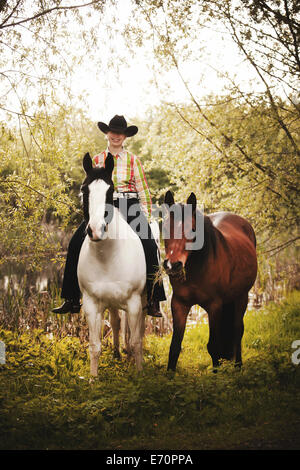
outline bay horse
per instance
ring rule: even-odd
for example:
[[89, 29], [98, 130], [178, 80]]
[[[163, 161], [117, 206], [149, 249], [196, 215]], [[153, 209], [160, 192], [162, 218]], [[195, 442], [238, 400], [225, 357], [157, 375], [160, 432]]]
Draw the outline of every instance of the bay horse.
[[[167, 213], [163, 223], [163, 231], [169, 230], [169, 237], [164, 237], [165, 251], [164, 269], [169, 276], [173, 291], [171, 303], [173, 322], [173, 334], [169, 354], [168, 369], [175, 371], [185, 330], [187, 317], [191, 307], [198, 304], [207, 312], [209, 324], [209, 339], [207, 348], [212, 360], [214, 371], [219, 364], [220, 359], [235, 360], [236, 365], [242, 366], [241, 342], [244, 330], [243, 318], [248, 302], [248, 294], [255, 281], [257, 273], [256, 239], [254, 231], [249, 222], [243, 218], [230, 212], [218, 212], [208, 215], [204, 214], [197, 209], [197, 199], [193, 192], [187, 200], [187, 205], [181, 204], [175, 204], [173, 195], [169, 190], [165, 196], [165, 206]], [[192, 243], [200, 227], [196, 228], [197, 216], [203, 225], [203, 247], [187, 250], [187, 243]], [[183, 221], [183, 217], [175, 217], [176, 209], [183, 216], [188, 213]], [[192, 210], [184, 211], [188, 205]], [[175, 238], [175, 233], [181, 234]]]
[[101, 351], [101, 334], [104, 310], [108, 309], [110, 314], [110, 320], [113, 332], [114, 350], [115, 356], [119, 356], [120, 309], [126, 312], [126, 320], [129, 331], [130, 348], [134, 356], [137, 370], [141, 371], [143, 357], [142, 344], [144, 332], [144, 323], [143, 304], [145, 303], [146, 265], [144, 253], [141, 241], [113, 203], [114, 186], [112, 180], [112, 173], [114, 166], [113, 156], [109, 153], [105, 161], [105, 166], [101, 168], [94, 168], [88, 152], [83, 159], [83, 167], [86, 173], [86, 177], [81, 187], [84, 215], [87, 226], [87, 233], [80, 252], [78, 267], [78, 278], [83, 301], [83, 308], [87, 319], [89, 330], [90, 372], [93, 377], [98, 375], [98, 362]]

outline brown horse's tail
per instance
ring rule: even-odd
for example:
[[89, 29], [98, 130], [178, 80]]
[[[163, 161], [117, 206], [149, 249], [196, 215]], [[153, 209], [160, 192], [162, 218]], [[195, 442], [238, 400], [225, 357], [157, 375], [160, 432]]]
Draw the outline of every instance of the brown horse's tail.
[[221, 353], [220, 355], [222, 359], [230, 360], [234, 358], [234, 327], [235, 313], [234, 302], [223, 305], [221, 321]]

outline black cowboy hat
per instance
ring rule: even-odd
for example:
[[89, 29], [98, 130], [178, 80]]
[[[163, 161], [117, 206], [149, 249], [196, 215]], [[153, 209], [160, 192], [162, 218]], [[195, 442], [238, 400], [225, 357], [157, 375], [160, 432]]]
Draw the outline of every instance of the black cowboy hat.
[[98, 122], [98, 126], [101, 131], [106, 134], [110, 131], [113, 132], [126, 135], [128, 137], [130, 137], [134, 135], [138, 132], [138, 127], [136, 126], [127, 126], [127, 124], [126, 119], [122, 116], [116, 115], [110, 120], [109, 125], [108, 125], [102, 122]]

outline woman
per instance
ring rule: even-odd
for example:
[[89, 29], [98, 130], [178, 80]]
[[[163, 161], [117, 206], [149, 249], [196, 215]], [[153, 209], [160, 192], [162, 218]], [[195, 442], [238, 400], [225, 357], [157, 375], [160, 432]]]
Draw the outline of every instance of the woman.
[[[154, 283], [159, 264], [157, 246], [147, 220], [150, 220], [152, 207], [151, 196], [141, 162], [136, 156], [126, 151], [123, 145], [126, 138], [135, 135], [138, 131], [137, 126], [128, 126], [124, 116], [115, 115], [111, 120], [108, 125], [102, 122], [98, 122], [99, 129], [108, 136], [108, 149], [93, 157], [94, 166], [102, 166], [109, 151], [114, 157], [114, 168], [112, 176], [114, 187], [114, 205], [119, 208], [123, 216], [140, 237], [143, 247], [146, 260], [147, 280], [146, 284], [147, 294], [147, 314], [156, 317], [161, 317], [159, 302], [166, 300], [163, 284], [159, 282]], [[70, 241], [68, 249], [61, 296], [65, 301], [61, 306], [52, 310], [56, 314], [72, 313], [80, 313], [80, 291], [77, 276], [77, 267], [80, 250], [86, 234], [86, 223], [82, 222]], [[130, 208], [134, 205], [140, 209], [134, 215], [130, 214]], [[146, 228], [147, 235], [145, 238], [145, 230], [137, 230], [140, 225]], [[139, 224], [130, 224], [138, 218]]]

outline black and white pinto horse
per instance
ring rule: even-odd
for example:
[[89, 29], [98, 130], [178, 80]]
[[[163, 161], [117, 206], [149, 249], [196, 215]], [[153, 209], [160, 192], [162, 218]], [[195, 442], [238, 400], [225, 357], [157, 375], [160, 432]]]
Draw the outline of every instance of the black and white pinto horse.
[[137, 370], [142, 370], [143, 354], [142, 346], [145, 327], [145, 320], [143, 311], [146, 280], [146, 264], [142, 244], [138, 236], [113, 204], [113, 189], [112, 174], [114, 163], [112, 155], [107, 156], [104, 168], [93, 168], [91, 157], [87, 152], [83, 159], [83, 167], [86, 173], [86, 177], [81, 188], [82, 192], [84, 216], [87, 223], [87, 233], [80, 252], [78, 267], [78, 278], [83, 300], [83, 308], [88, 322], [89, 330], [90, 368], [91, 376], [98, 376], [98, 363], [101, 352], [101, 335], [104, 311], [108, 309], [110, 313], [110, 320], [113, 332], [114, 352], [119, 357], [120, 310], [124, 310], [129, 331], [130, 350], [134, 356]]

